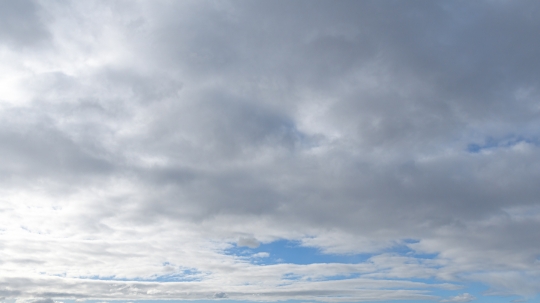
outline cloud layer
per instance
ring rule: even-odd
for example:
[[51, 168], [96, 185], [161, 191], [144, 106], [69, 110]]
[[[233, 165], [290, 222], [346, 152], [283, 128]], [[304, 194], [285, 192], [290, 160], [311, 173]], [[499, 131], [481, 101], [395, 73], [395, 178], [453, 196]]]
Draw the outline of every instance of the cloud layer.
[[[538, 10], [536, 1], [477, 1], [473, 2], [403, 1], [76, 1], [1, 1], [0, 10], [0, 252], [0, 298], [113, 299], [186, 299], [370, 301], [377, 300], [442, 300], [465, 303], [477, 297], [458, 289], [479, 282], [488, 288], [484, 295], [517, 295], [529, 299], [540, 293], [540, 186], [540, 138]], [[365, 261], [298, 264], [293, 262], [259, 263], [273, 252], [260, 252], [251, 256], [229, 253], [232, 248], [253, 249], [282, 240], [338, 256], [363, 255]], [[439, 296], [439, 291], [454, 291], [450, 297]]]

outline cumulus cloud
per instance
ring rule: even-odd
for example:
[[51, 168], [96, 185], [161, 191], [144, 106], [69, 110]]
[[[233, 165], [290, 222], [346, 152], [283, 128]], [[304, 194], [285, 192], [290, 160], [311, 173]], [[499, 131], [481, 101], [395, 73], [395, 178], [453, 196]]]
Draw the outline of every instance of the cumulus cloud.
[[[64, 1], [0, 1], [0, 198], [0, 296], [9, 299], [42, 298], [88, 300], [187, 299], [280, 300], [366, 301], [381, 300], [441, 300], [438, 290], [456, 291], [470, 283], [484, 283], [490, 290], [488, 295], [517, 295], [531, 298], [540, 292], [539, 194], [540, 164], [539, 73], [538, 2], [479, 1], [467, 3], [368, 1], [214, 1], [62, 2]], [[259, 264], [252, 260], [279, 258], [269, 247], [278, 240], [298, 244], [297, 250], [312, 248], [316, 255], [357, 258], [354, 262], [295, 262], [285, 260]], [[475, 297], [465, 292], [442, 302], [464, 302]]]

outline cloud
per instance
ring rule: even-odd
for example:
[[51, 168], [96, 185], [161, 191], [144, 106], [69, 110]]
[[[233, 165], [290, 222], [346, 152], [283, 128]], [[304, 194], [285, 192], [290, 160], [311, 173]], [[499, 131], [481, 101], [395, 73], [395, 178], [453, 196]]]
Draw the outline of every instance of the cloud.
[[219, 292], [221, 293], [216, 293], [214, 294], [214, 298], [227, 298], [227, 294], [223, 292]]
[[255, 248], [259, 247], [260, 243], [256, 238], [250, 237], [248, 238], [242, 237], [238, 240], [237, 245], [240, 246], [246, 246], [250, 248]]
[[17, 302], [21, 302], [38, 303], [52, 303], [56, 302], [52, 299], [50, 298], [34, 298], [30, 299], [17, 299], [16, 303]]
[[15, 2], [4, 1], [0, 2], [0, 44], [7, 44], [14, 48], [38, 46], [43, 42], [50, 39], [50, 34], [44, 21], [45, 17], [41, 15], [40, 5], [30, 0], [24, 0]]
[[469, 302], [475, 300], [476, 298], [468, 293], [465, 293], [452, 297], [448, 299], [441, 300], [440, 302]]
[[[240, 2], [187, 1], [171, 3], [164, 1], [115, 2], [5, 1], [0, 4], [0, 139], [0, 232], [2, 297], [104, 300], [210, 299], [222, 294], [233, 300], [297, 300], [348, 301], [441, 299], [441, 289], [455, 291], [472, 283], [484, 283], [494, 295], [534, 296], [540, 292], [537, 231], [540, 227], [539, 181], [539, 83], [537, 3], [532, 1], [467, 3], [351, 1]], [[272, 246], [275, 241], [291, 241], [315, 255], [302, 258], [308, 264], [294, 264]], [[472, 299], [466, 292], [445, 302]], [[322, 255], [334, 258], [329, 264], [315, 261]], [[265, 258], [265, 264], [254, 263], [252, 258]]]
[[266, 258], [270, 256], [271, 255], [267, 252], [258, 252], [260, 253], [253, 254], [252, 257], [257, 258]]

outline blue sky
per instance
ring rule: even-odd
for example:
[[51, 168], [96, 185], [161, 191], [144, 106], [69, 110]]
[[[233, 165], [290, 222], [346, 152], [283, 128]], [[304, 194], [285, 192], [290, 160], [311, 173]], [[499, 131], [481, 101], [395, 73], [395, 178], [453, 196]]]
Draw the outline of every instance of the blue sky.
[[[270, 243], [260, 245], [255, 248], [251, 248], [244, 246], [234, 246], [226, 250], [227, 254], [248, 258], [253, 262], [259, 264], [271, 264], [286, 263], [301, 264], [324, 263], [357, 263], [364, 262], [372, 255], [366, 254], [337, 255], [335, 254], [325, 254], [319, 249], [312, 247], [303, 247], [300, 242], [296, 241], [278, 240]], [[250, 257], [259, 253], [268, 253], [268, 256], [256, 257]]]
[[394, 0], [338, 1], [159, 0], [65, 1], [19, 0], [0, 3], [0, 303], [193, 302], [536, 302], [540, 300], [540, 141], [540, 36], [539, 4], [535, 1], [473, 1]]

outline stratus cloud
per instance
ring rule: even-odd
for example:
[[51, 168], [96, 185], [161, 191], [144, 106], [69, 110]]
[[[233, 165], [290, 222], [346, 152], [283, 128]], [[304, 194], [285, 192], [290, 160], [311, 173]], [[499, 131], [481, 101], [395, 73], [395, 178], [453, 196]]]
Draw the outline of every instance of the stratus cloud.
[[[403, 299], [438, 299], [433, 289], [454, 289], [469, 282], [481, 282], [491, 287], [487, 294], [533, 296], [540, 292], [539, 243], [536, 230], [540, 229], [539, 176], [538, 59], [537, 18], [530, 14], [539, 8], [535, 2], [482, 2], [470, 3], [351, 1], [329, 2], [280, 1], [90, 2], [1, 2], [0, 51], [0, 150], [0, 236], [2, 252], [0, 296], [8, 298], [202, 299], [363, 301]], [[258, 265], [227, 251], [236, 245], [252, 248], [284, 238], [331, 254], [371, 254], [359, 264]], [[407, 281], [434, 278], [436, 284]], [[349, 277], [332, 282], [333, 276]], [[160, 283], [166, 278], [176, 282]]]
[[468, 293], [464, 293], [459, 295], [458, 295], [448, 299], [441, 300], [440, 302], [469, 302], [475, 300], [476, 298]]

